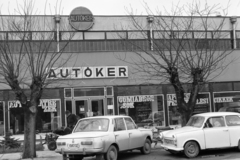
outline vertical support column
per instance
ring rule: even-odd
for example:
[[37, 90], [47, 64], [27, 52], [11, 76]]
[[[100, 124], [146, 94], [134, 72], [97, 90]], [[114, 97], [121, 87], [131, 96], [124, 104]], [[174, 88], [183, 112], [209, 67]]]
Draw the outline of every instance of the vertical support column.
[[150, 43], [150, 49], [152, 52], [153, 48], [153, 26], [152, 25], [154, 20], [154, 16], [148, 16], [147, 18], [149, 25], [149, 29], [150, 35], [149, 33]]
[[232, 40], [233, 44], [232, 45], [233, 49], [236, 49], [237, 48], [236, 39], [236, 28], [235, 23], [237, 22], [237, 18], [236, 17], [232, 17], [231, 16], [230, 21], [232, 25]]
[[56, 14], [54, 18], [55, 20], [55, 25], [57, 36], [56, 34], [57, 46], [57, 52], [61, 51], [60, 50], [59, 42], [60, 40], [60, 22], [61, 18], [59, 14], [57, 16]]

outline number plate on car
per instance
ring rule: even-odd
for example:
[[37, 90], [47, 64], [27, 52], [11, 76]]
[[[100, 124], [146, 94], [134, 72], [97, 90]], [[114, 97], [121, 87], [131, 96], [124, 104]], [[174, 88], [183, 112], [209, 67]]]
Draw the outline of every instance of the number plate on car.
[[72, 144], [68, 144], [68, 147], [71, 148], [80, 148], [80, 144], [76, 143]]

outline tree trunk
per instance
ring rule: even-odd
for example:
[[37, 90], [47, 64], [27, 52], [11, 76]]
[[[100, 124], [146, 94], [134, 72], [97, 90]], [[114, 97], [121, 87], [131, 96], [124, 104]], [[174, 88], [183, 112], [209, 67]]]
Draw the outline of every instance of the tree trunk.
[[[24, 116], [24, 148], [22, 158], [32, 158], [36, 157], [36, 128], [35, 123], [36, 125], [37, 106], [31, 105], [31, 107], [27, 106], [25, 109]], [[31, 101], [30, 103], [32, 104]]]

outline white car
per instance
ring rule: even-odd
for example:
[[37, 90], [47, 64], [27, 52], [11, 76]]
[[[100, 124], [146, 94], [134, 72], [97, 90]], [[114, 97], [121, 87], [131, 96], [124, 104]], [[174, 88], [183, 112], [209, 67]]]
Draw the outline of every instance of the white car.
[[119, 152], [131, 150], [138, 149], [144, 154], [149, 154], [151, 151], [151, 146], [153, 134], [150, 129], [138, 128], [132, 118], [128, 116], [95, 116], [97, 117], [92, 117], [80, 119], [74, 128], [72, 134], [61, 136], [56, 140], [57, 148], [55, 151], [62, 154], [65, 159], [67, 158], [71, 160], [75, 158], [80, 160], [88, 156], [94, 156], [98, 159], [102, 158], [102, 154], [106, 160], [117, 160], [118, 154]]
[[162, 147], [166, 150], [173, 154], [183, 151], [188, 158], [192, 158], [197, 156], [201, 150], [212, 149], [224, 148], [237, 147], [240, 151], [240, 114], [232, 112], [212, 112], [208, 113], [204, 113], [195, 115], [191, 117], [186, 126], [175, 130], [165, 131], [159, 134], [163, 142]]

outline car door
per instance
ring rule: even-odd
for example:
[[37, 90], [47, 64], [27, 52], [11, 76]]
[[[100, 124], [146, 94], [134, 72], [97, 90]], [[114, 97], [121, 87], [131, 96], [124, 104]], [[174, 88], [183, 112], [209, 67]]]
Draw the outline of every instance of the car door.
[[225, 117], [227, 126], [228, 126], [230, 137], [230, 142], [232, 147], [237, 146], [238, 144], [239, 139], [240, 135], [240, 117], [237, 115], [229, 115]]
[[224, 119], [224, 117], [220, 116], [216, 117], [212, 117], [208, 119], [206, 123], [207, 123], [209, 127], [205, 127], [204, 129], [205, 139], [206, 148], [217, 148], [230, 147], [230, 143], [229, 132], [228, 128], [226, 126]]
[[129, 135], [125, 125], [124, 120], [123, 118], [115, 118], [114, 120], [113, 118], [114, 130], [114, 134], [116, 143], [118, 143], [119, 147], [119, 151], [128, 150], [129, 148]]
[[127, 129], [129, 136], [129, 147], [130, 149], [142, 147], [145, 140], [145, 138], [144, 138], [142, 133], [139, 129], [138, 130], [136, 125], [130, 117], [125, 117], [127, 118], [123, 118], [125, 119], [125, 124], [126, 122]]

